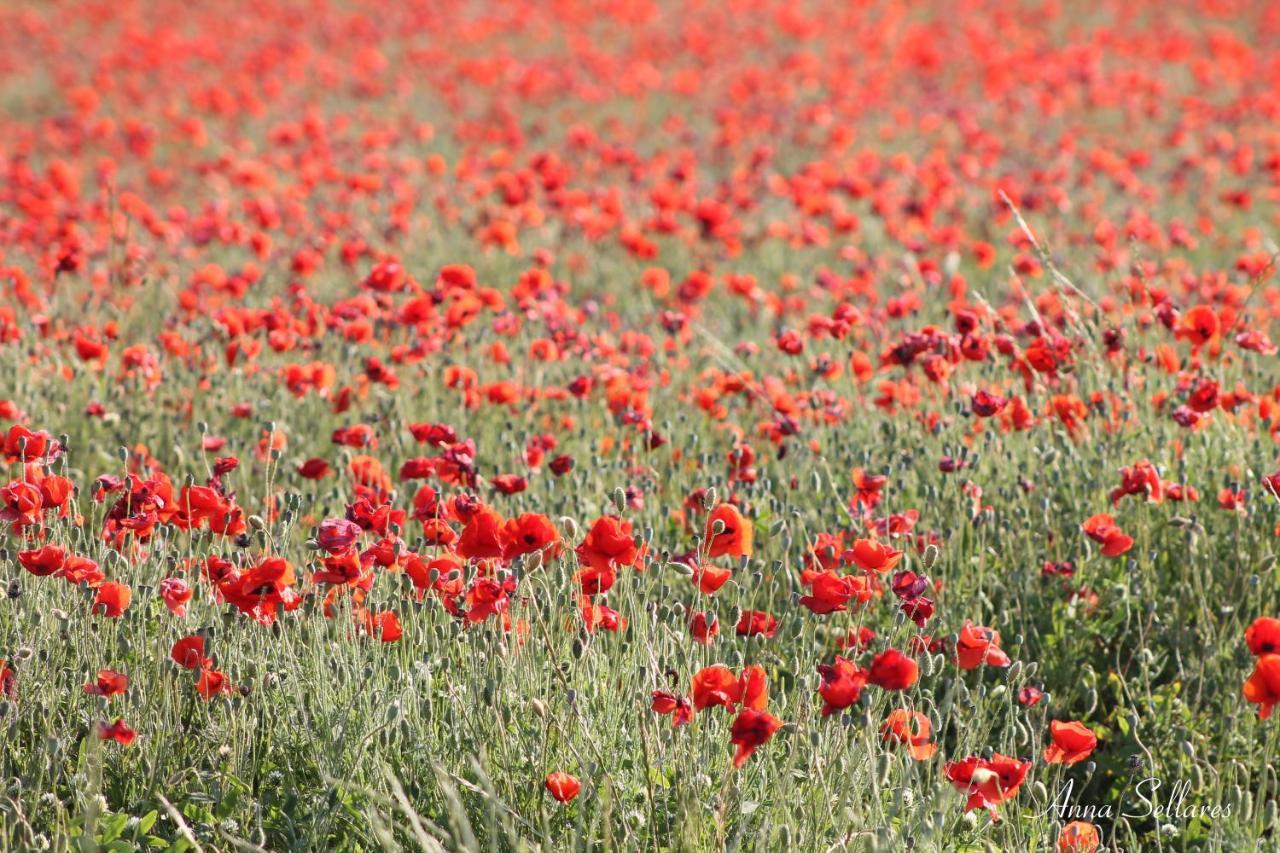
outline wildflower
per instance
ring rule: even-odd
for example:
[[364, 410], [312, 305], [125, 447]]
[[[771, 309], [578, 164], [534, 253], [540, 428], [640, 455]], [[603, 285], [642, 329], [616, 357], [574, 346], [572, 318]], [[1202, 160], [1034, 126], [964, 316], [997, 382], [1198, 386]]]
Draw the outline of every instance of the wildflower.
[[1069, 766], [1084, 760], [1089, 757], [1097, 746], [1097, 736], [1081, 722], [1062, 722], [1055, 720], [1050, 722], [1051, 742], [1044, 752], [1044, 760], [1049, 764], [1061, 763]]

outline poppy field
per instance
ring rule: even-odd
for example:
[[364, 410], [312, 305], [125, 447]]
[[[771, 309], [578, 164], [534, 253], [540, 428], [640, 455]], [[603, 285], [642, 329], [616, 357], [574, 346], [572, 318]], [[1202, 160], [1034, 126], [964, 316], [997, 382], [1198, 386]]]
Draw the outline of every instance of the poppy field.
[[0, 850], [1254, 850], [1280, 845], [1280, 564], [1280, 242], [1280, 5], [1240, 0], [933, 2], [774, 0], [179, 2], [171, 0], [55, 0], [0, 5]]

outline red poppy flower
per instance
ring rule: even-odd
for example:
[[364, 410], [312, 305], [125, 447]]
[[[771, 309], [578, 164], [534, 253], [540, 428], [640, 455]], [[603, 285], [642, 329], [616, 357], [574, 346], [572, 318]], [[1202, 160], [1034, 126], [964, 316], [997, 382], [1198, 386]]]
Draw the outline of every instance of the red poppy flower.
[[882, 736], [885, 741], [902, 743], [907, 746], [909, 755], [915, 760], [921, 761], [927, 760], [937, 753], [938, 746], [931, 742], [931, 725], [927, 716], [920, 712], [914, 712], [898, 708], [891, 711], [882, 726]]
[[1280, 702], [1280, 654], [1263, 654], [1257, 658], [1254, 670], [1243, 686], [1243, 694], [1248, 702], [1259, 705], [1259, 719], [1266, 720], [1271, 715], [1273, 707]]
[[132, 590], [128, 585], [117, 582], [104, 582], [98, 588], [91, 608], [94, 613], [111, 618], [120, 618], [130, 605], [132, 594]]
[[758, 748], [769, 741], [782, 726], [782, 721], [764, 711], [747, 708], [739, 712], [734, 720], [731, 729], [731, 741], [737, 747], [733, 760], [734, 768], [740, 768], [754, 752]]
[[1128, 495], [1142, 495], [1151, 503], [1160, 503], [1163, 499], [1163, 486], [1154, 465], [1146, 460], [1142, 460], [1129, 467], [1121, 468], [1121, 485], [1112, 490], [1109, 497], [1113, 506], [1117, 505], [1122, 498]]
[[1255, 656], [1266, 654], [1280, 653], [1280, 619], [1269, 617], [1259, 617], [1246, 629], [1245, 636], [1247, 645], [1251, 653]]
[[633, 539], [632, 526], [629, 522], [614, 516], [602, 516], [595, 521], [582, 543], [577, 546], [576, 551], [579, 560], [586, 565], [600, 571], [607, 571], [617, 567], [634, 565], [639, 556], [640, 552]]
[[327, 519], [320, 524], [315, 535], [315, 541], [321, 549], [331, 554], [341, 553], [350, 549], [359, 538], [362, 532], [362, 528], [352, 521], [345, 519]]
[[61, 446], [48, 432], [42, 431], [34, 432], [21, 425], [15, 424], [7, 432], [1, 449], [9, 462], [25, 462], [41, 459], [47, 455], [53, 459], [61, 453]]
[[742, 613], [735, 629], [738, 636], [750, 636], [763, 635], [767, 638], [771, 638], [776, 635], [778, 628], [778, 621], [771, 615], [765, 611], [747, 610]]
[[714, 615], [704, 611], [693, 612], [690, 622], [690, 632], [695, 641], [703, 645], [710, 645], [712, 641], [719, 633], [719, 623]]
[[95, 732], [99, 740], [113, 740], [124, 746], [132, 745], [137, 736], [136, 732], [132, 729], [122, 719], [118, 719], [111, 724], [101, 720], [97, 725]]
[[994, 821], [999, 819], [995, 809], [997, 805], [1015, 796], [1025, 780], [1032, 765], [996, 752], [990, 759], [971, 756], [962, 760], [947, 763], [944, 768], [944, 774], [957, 790], [968, 795], [965, 812], [980, 808], [986, 808]]
[[684, 725], [692, 721], [694, 712], [690, 702], [686, 699], [665, 691], [655, 690], [651, 696], [651, 708], [654, 712], [665, 715], [670, 713], [673, 717], [673, 727]]
[[127, 691], [129, 680], [126, 675], [109, 669], [98, 670], [95, 683], [84, 684], [84, 692], [89, 695], [95, 695], [105, 697], [110, 697], [123, 694]]
[[594, 603], [590, 597], [582, 596], [580, 606], [584, 624], [588, 632], [593, 633], [597, 630], [602, 629], [612, 632], [625, 631], [627, 624], [626, 618], [620, 615], [618, 611], [601, 603]]
[[705, 534], [708, 545], [707, 557], [714, 558], [726, 555], [736, 557], [750, 556], [753, 552], [753, 524], [741, 514], [737, 508], [730, 504], [721, 503], [708, 516]]
[[167, 608], [174, 614], [184, 618], [187, 614], [187, 604], [192, 599], [193, 591], [184, 579], [170, 577], [161, 581], [159, 585], [159, 592], [162, 600]]
[[1101, 848], [1101, 840], [1099, 830], [1092, 823], [1077, 820], [1067, 823], [1062, 829], [1059, 834], [1056, 846], [1057, 853], [1094, 853]]
[[984, 390], [980, 390], [972, 397], [971, 406], [973, 413], [980, 417], [991, 417], [998, 414], [1008, 403], [1007, 399]]
[[1073, 765], [1089, 757], [1097, 746], [1097, 736], [1086, 726], [1078, 721], [1064, 722], [1053, 720], [1050, 724], [1052, 742], [1045, 748], [1044, 759], [1049, 764], [1059, 763]]
[[1219, 320], [1212, 307], [1205, 305], [1199, 305], [1191, 308], [1183, 314], [1177, 327], [1175, 334], [1180, 339], [1187, 340], [1197, 347], [1201, 347], [1215, 338], [1219, 331]]
[[886, 544], [870, 539], [859, 539], [854, 542], [851, 552], [851, 558], [859, 567], [867, 571], [887, 572], [895, 568], [901, 559], [903, 552], [894, 549]]
[[219, 695], [232, 693], [235, 689], [225, 674], [211, 668], [203, 668], [200, 673], [195, 686], [197, 692], [206, 700], [210, 700]]
[[842, 576], [830, 570], [817, 573], [808, 573], [800, 580], [811, 588], [810, 594], [800, 597], [799, 604], [805, 607], [815, 614], [821, 615], [846, 611], [848, 602], [856, 596], [861, 601], [869, 600], [870, 596], [865, 578], [850, 576]]
[[366, 614], [362, 624], [366, 633], [372, 636], [376, 636], [381, 642], [390, 643], [399, 641], [403, 635], [403, 630], [398, 615], [393, 611], [387, 610], [374, 614]]
[[1121, 555], [1128, 551], [1135, 542], [1132, 538], [1124, 534], [1114, 522], [1111, 516], [1106, 514], [1097, 514], [1086, 520], [1082, 525], [1081, 530], [1092, 539], [1102, 545], [1102, 554], [1113, 557]]
[[695, 674], [692, 681], [691, 695], [695, 710], [700, 711], [710, 707], [723, 706], [732, 712], [740, 703], [745, 707], [761, 710], [767, 706], [768, 693], [764, 670], [758, 665], [745, 667], [737, 677], [723, 663], [704, 668]]
[[35, 576], [49, 576], [61, 570], [67, 558], [67, 551], [59, 545], [46, 545], [38, 549], [19, 551], [17, 556], [21, 566]]
[[723, 568], [708, 564], [696, 566], [693, 570], [692, 581], [702, 593], [709, 595], [713, 594], [717, 591], [731, 578], [733, 573], [731, 569]]
[[862, 691], [868, 682], [868, 673], [844, 657], [836, 656], [834, 664], [817, 666], [822, 681], [817, 690], [824, 702], [821, 713], [824, 717], [849, 707], [858, 702]]
[[326, 460], [314, 457], [308, 459], [299, 465], [298, 470], [299, 475], [306, 479], [317, 480], [321, 479], [332, 473], [332, 469]]
[[999, 632], [987, 627], [976, 626], [970, 621], [966, 621], [957, 638], [956, 651], [958, 665], [964, 670], [972, 670], [983, 664], [999, 667], [1009, 666], [1012, 660], [999, 648], [1001, 640]]
[[558, 555], [560, 548], [560, 539], [558, 531], [547, 516], [534, 513], [525, 513], [507, 521], [503, 529], [504, 559], [510, 560], [522, 555], [540, 551], [550, 558]]
[[205, 644], [204, 636], [192, 635], [176, 641], [171, 650], [171, 658], [182, 667], [189, 669], [201, 669], [211, 662], [204, 654]]
[[918, 665], [916, 661], [897, 650], [890, 648], [875, 656], [869, 668], [868, 679], [872, 684], [887, 690], [906, 690], [916, 683], [918, 676]]
[[558, 771], [548, 774], [544, 784], [547, 791], [551, 794], [553, 798], [562, 803], [566, 803], [577, 797], [581, 789], [581, 784], [577, 778], [565, 772]]

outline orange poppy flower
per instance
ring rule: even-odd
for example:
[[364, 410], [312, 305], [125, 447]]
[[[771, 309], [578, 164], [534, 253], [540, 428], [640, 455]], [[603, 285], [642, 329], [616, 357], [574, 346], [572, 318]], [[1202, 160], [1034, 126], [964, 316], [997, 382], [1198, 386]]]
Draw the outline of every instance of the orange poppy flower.
[[1049, 764], [1061, 763], [1069, 766], [1084, 760], [1089, 757], [1097, 746], [1097, 737], [1088, 727], [1079, 721], [1062, 722], [1054, 720], [1050, 724], [1052, 742], [1045, 748], [1044, 759]]
[[1266, 720], [1271, 715], [1273, 707], [1280, 702], [1280, 654], [1264, 654], [1256, 659], [1254, 670], [1243, 686], [1244, 697], [1251, 703], [1259, 705], [1259, 719]]
[[937, 753], [937, 744], [931, 743], [931, 725], [926, 714], [898, 708], [890, 712], [881, 728], [883, 740], [901, 743], [907, 745], [908, 753], [914, 760], [921, 761], [927, 760]]
[[566, 803], [577, 797], [581, 789], [581, 784], [577, 778], [567, 773], [560, 771], [549, 773], [544, 784], [545, 788], [558, 802]]
[[104, 582], [98, 588], [92, 607], [92, 612], [111, 618], [120, 618], [130, 605], [132, 594], [132, 590], [128, 585], [117, 582]]
[[753, 523], [744, 517], [734, 505], [721, 503], [709, 515], [706, 526], [707, 557], [714, 558], [726, 555], [736, 557], [751, 556], [753, 552]]

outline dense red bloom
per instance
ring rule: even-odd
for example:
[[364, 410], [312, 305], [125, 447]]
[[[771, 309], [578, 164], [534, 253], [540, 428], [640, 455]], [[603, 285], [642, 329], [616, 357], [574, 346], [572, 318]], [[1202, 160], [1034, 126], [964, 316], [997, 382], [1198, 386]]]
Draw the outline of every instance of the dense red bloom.
[[130, 746], [137, 738], [137, 733], [120, 718], [111, 724], [101, 720], [94, 731], [99, 740], [113, 740], [124, 746]]
[[873, 684], [887, 690], [906, 690], [916, 683], [918, 676], [918, 665], [915, 660], [894, 649], [890, 648], [875, 656], [869, 668], [868, 680]]
[[1269, 617], [1259, 617], [1246, 629], [1245, 639], [1250, 652], [1255, 656], [1266, 654], [1280, 653], [1280, 619]]
[[204, 655], [205, 641], [203, 636], [193, 635], [176, 641], [172, 647], [170, 655], [175, 662], [187, 669], [201, 669], [211, 662]]
[[1163, 501], [1163, 486], [1154, 465], [1146, 460], [1142, 460], [1129, 467], [1121, 468], [1121, 485], [1110, 492], [1111, 505], [1117, 505], [1125, 495], [1141, 495], [1154, 504]]
[[565, 772], [558, 771], [548, 774], [544, 784], [547, 791], [551, 794], [553, 798], [562, 803], [566, 803], [577, 797], [581, 789], [581, 784], [577, 778]]
[[85, 694], [107, 697], [111, 697], [124, 694], [128, 690], [129, 679], [125, 674], [108, 669], [98, 670], [95, 682], [83, 685]]
[[1054, 720], [1050, 722], [1051, 740], [1044, 753], [1044, 760], [1049, 764], [1060, 763], [1072, 765], [1087, 758], [1097, 746], [1097, 736], [1081, 722], [1063, 722]]
[[626, 630], [627, 620], [618, 611], [601, 603], [595, 602], [589, 597], [583, 596], [580, 601], [580, 606], [584, 624], [588, 632], [594, 632], [599, 629], [614, 632]]
[[896, 708], [890, 712], [881, 729], [883, 740], [907, 745], [909, 756], [918, 761], [929, 760], [937, 751], [937, 744], [931, 742], [931, 725], [927, 716], [919, 712], [914, 712], [901, 708]]
[[348, 519], [326, 519], [319, 525], [314, 539], [320, 548], [332, 554], [341, 553], [351, 548], [361, 535], [362, 529], [359, 525]]
[[317, 480], [321, 479], [332, 473], [332, 469], [326, 460], [314, 457], [308, 459], [299, 465], [298, 470], [299, 475], [306, 479]]
[[845, 709], [856, 703], [868, 681], [868, 672], [860, 668], [844, 657], [837, 656], [833, 665], [819, 665], [817, 669], [822, 679], [817, 691], [824, 701], [822, 716], [828, 716], [836, 711]]
[[1197, 305], [1184, 313], [1178, 325], [1176, 332], [1178, 338], [1190, 341], [1194, 345], [1198, 347], [1207, 344], [1217, 336], [1219, 331], [1219, 323], [1218, 318], [1212, 307], [1205, 305]]
[[503, 528], [504, 558], [510, 560], [522, 555], [540, 551], [548, 557], [558, 556], [560, 549], [560, 539], [558, 531], [547, 516], [534, 513], [525, 513], [515, 518], [507, 520]]
[[868, 585], [865, 578], [853, 576], [842, 576], [833, 571], [828, 570], [820, 573], [811, 573], [801, 580], [811, 587], [811, 593], [800, 598], [798, 603], [816, 614], [823, 615], [847, 610], [847, 603], [856, 596], [860, 602], [870, 599], [869, 592], [864, 599], [863, 593], [867, 591]]
[[602, 571], [611, 570], [617, 567], [634, 565], [640, 554], [640, 550], [633, 540], [632, 526], [629, 522], [614, 516], [602, 516], [595, 521], [583, 541], [577, 546], [576, 551], [579, 560], [587, 566]]
[[217, 696], [231, 693], [236, 690], [226, 675], [218, 670], [207, 667], [202, 669], [196, 683], [195, 688], [198, 694], [206, 700], [210, 700]]
[[778, 629], [778, 620], [765, 611], [748, 610], [743, 612], [738, 621], [735, 629], [738, 636], [751, 636], [762, 635], [768, 638], [774, 637]]
[[394, 643], [401, 639], [403, 632], [402, 626], [398, 616], [394, 611], [387, 610], [376, 613], [364, 613], [362, 620], [362, 628], [368, 634], [376, 637], [384, 643]]
[[689, 627], [691, 634], [695, 641], [703, 645], [710, 645], [715, 637], [719, 634], [719, 622], [715, 616], [704, 611], [698, 611], [692, 614]]
[[761, 710], [767, 706], [768, 691], [764, 669], [757, 665], [745, 667], [738, 676], [734, 676], [730, 668], [722, 664], [705, 667], [693, 676], [691, 692], [694, 709], [700, 711], [710, 707], [723, 706], [732, 712], [740, 703], [743, 707]]
[[972, 412], [976, 415], [982, 417], [990, 417], [998, 414], [1009, 402], [1004, 398], [981, 389], [973, 397], [971, 401]]
[[733, 761], [734, 768], [740, 768], [754, 752], [759, 747], [767, 743], [782, 726], [782, 721], [764, 711], [746, 708], [739, 712], [731, 727], [731, 742], [737, 746]]
[[709, 595], [714, 594], [732, 577], [733, 573], [731, 569], [723, 568], [708, 564], [695, 566], [691, 578], [693, 582], [702, 593]]
[[193, 595], [193, 591], [184, 579], [170, 577], [161, 581], [159, 585], [160, 596], [166, 607], [174, 614], [180, 617], [187, 616], [187, 606]]
[[669, 714], [673, 716], [673, 727], [684, 725], [692, 721], [694, 712], [689, 700], [666, 691], [654, 690], [651, 697], [651, 708], [654, 712], [665, 715]]
[[48, 576], [60, 571], [63, 567], [67, 558], [67, 551], [59, 545], [46, 545], [38, 549], [19, 551], [17, 556], [21, 566], [30, 573], [37, 576]]
[[92, 607], [94, 613], [111, 618], [120, 618], [129, 607], [132, 597], [132, 590], [128, 585], [117, 582], [104, 582], [98, 587]]
[[8, 431], [0, 448], [9, 462], [23, 462], [41, 459], [47, 455], [51, 458], [58, 456], [61, 451], [61, 445], [46, 431], [32, 431], [19, 424], [14, 424]]
[[218, 583], [218, 590], [223, 599], [262, 624], [269, 625], [276, 620], [277, 610], [290, 611], [301, 605], [302, 599], [292, 588], [296, 581], [296, 575], [291, 564], [282, 558], [270, 556], [264, 558], [256, 565], [241, 574], [231, 574]]
[[1273, 707], [1280, 702], [1280, 654], [1264, 654], [1256, 659], [1254, 670], [1243, 686], [1243, 695], [1250, 703], [1259, 705], [1259, 719], [1266, 720], [1271, 715]]
[[1032, 766], [1030, 762], [1022, 762], [995, 752], [990, 760], [972, 756], [962, 760], [947, 763], [944, 768], [944, 774], [957, 790], [968, 795], [965, 811], [981, 808], [987, 809], [993, 820], [998, 820], [996, 806], [1016, 795]]
[[870, 539], [859, 539], [854, 542], [851, 555], [854, 562], [861, 568], [868, 571], [887, 572], [895, 568], [901, 559], [903, 552], [894, 549], [886, 544]]
[[1102, 545], [1102, 553], [1106, 556], [1118, 556], [1126, 552], [1132, 547], [1134, 540], [1123, 533], [1115, 523], [1111, 516], [1106, 514], [1097, 514], [1086, 520], [1082, 525], [1082, 531], [1092, 539]]
[[974, 669], [984, 663], [991, 666], [1004, 667], [1010, 665], [1011, 661], [999, 647], [1001, 642], [999, 632], [987, 627], [976, 626], [970, 621], [966, 621], [958, 635], [956, 646], [957, 662], [961, 669], [968, 670]]
[[753, 552], [753, 524], [741, 514], [737, 508], [730, 504], [721, 503], [708, 516], [705, 533], [707, 544], [707, 557], [714, 558], [727, 555], [735, 557], [750, 556]]

